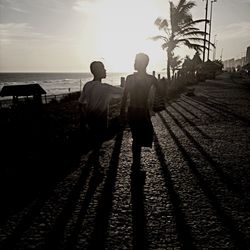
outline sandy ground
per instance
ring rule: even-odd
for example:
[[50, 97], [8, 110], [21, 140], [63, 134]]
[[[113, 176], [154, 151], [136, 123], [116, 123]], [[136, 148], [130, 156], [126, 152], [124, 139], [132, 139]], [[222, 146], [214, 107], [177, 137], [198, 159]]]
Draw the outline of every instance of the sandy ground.
[[155, 134], [155, 140], [152, 148], [144, 148], [142, 152], [142, 166], [144, 171], [139, 175], [133, 175], [131, 147], [132, 140], [129, 128], [122, 131], [113, 139], [103, 144], [100, 157], [101, 171], [96, 170], [90, 161], [89, 154], [82, 154], [78, 169], [69, 174], [48, 193], [38, 196], [23, 209], [13, 214], [0, 225], [0, 248], [19, 249], [208, 249], [249, 249], [250, 233], [250, 201], [249, 197], [250, 179], [250, 127], [250, 85], [238, 85], [231, 83], [226, 79], [201, 83], [195, 87], [194, 97], [184, 95], [168, 104], [166, 110], [156, 114], [152, 118]]

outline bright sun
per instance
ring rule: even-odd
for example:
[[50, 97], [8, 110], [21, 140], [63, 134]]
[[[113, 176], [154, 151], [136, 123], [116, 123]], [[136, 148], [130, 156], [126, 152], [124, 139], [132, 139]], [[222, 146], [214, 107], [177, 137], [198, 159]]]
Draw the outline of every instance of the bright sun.
[[132, 0], [121, 1], [113, 0], [102, 1], [103, 5], [98, 5], [95, 11], [97, 20], [96, 21], [96, 33], [99, 35], [97, 40], [99, 53], [103, 59], [108, 70], [115, 72], [127, 72], [133, 70], [133, 66], [135, 54], [141, 52], [147, 53], [150, 57], [150, 61], [151, 63], [159, 61], [159, 57], [163, 56], [163, 52], [158, 44], [148, 38], [158, 33], [157, 30], [153, 23], [158, 16], [153, 1], [137, 0], [138, 1]]

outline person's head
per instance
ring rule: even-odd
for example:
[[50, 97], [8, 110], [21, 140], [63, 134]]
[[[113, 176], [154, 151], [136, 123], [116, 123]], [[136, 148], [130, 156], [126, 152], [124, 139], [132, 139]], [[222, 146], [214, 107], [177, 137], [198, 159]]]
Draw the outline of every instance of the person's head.
[[103, 63], [99, 61], [95, 61], [90, 64], [90, 70], [92, 74], [93, 74], [95, 79], [97, 79], [101, 80], [102, 78], [106, 78], [106, 70]]
[[145, 71], [147, 66], [148, 66], [149, 60], [149, 59], [148, 55], [147, 55], [143, 53], [138, 53], [140, 54], [137, 54], [135, 58], [134, 69], [138, 71]]

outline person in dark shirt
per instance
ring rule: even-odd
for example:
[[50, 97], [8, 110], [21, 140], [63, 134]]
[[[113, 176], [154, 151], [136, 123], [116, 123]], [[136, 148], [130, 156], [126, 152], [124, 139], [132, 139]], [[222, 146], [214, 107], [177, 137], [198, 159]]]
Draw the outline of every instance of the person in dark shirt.
[[92, 157], [95, 164], [99, 166], [99, 153], [102, 143], [107, 139], [108, 129], [108, 109], [110, 101], [114, 98], [122, 98], [123, 89], [119, 87], [116, 87], [106, 83], [102, 83], [102, 79], [106, 78], [106, 71], [105, 67], [103, 63], [99, 61], [95, 61], [90, 64], [90, 69], [93, 76], [93, 80], [86, 83], [84, 86], [79, 99], [79, 102], [83, 127], [87, 126], [90, 131], [88, 131], [91, 136], [91, 142], [93, 145], [93, 152]]
[[143, 53], [137, 54], [135, 59], [134, 68], [137, 72], [133, 74], [127, 76], [124, 89], [121, 107], [121, 117], [124, 117], [126, 104], [128, 98], [129, 100], [127, 115], [127, 119], [131, 130], [133, 141], [132, 145], [133, 161], [133, 166], [140, 166], [141, 151], [141, 147], [152, 147], [153, 137], [153, 128], [150, 117], [149, 106], [149, 98], [152, 87], [156, 87], [157, 80], [154, 76], [147, 73], [146, 69], [149, 62], [149, 57]]

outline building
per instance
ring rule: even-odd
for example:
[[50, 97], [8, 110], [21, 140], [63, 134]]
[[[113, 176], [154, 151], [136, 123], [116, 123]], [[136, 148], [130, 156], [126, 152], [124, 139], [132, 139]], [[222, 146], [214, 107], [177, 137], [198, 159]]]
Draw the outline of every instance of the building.
[[235, 59], [233, 58], [223, 61], [224, 69], [228, 71], [233, 71], [234, 69], [243, 67], [246, 63], [247, 65], [246, 61], [246, 57], [241, 57], [243, 58]]
[[248, 48], [247, 46], [246, 59], [246, 63], [244, 64], [246, 64], [250, 63], [250, 45]]
[[13, 98], [13, 104], [17, 104], [18, 102], [18, 98], [21, 97], [26, 97], [26, 99], [31, 96], [33, 97], [33, 102], [37, 104], [41, 104], [42, 102], [41, 96], [44, 94], [46, 94], [46, 91], [38, 84], [29, 84], [25, 85], [12, 85], [4, 86], [1, 91], [0, 94], [0, 96], [4, 97], [7, 96], [12, 96]]

